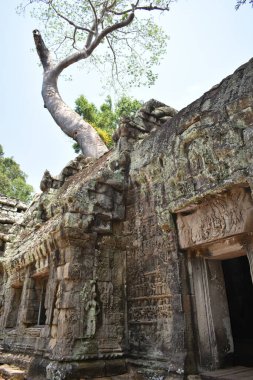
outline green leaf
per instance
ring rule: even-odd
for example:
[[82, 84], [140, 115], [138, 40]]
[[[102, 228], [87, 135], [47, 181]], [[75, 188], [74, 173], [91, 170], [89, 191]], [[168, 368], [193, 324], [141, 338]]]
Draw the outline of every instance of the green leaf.
[[4, 157], [3, 147], [0, 144], [0, 193], [4, 195], [18, 199], [25, 202], [29, 202], [31, 199], [34, 191], [32, 186], [26, 183], [26, 179], [27, 175], [21, 170], [19, 164], [17, 164], [13, 158], [8, 157]]

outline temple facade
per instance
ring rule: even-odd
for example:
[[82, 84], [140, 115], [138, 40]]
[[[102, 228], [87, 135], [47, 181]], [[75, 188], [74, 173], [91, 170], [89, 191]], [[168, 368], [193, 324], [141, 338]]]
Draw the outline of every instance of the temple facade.
[[[180, 112], [155, 100], [148, 101], [133, 118], [124, 118], [115, 136], [116, 147], [98, 160], [78, 157], [67, 165], [57, 178], [45, 172], [41, 185], [42, 193], [36, 196], [28, 209], [13, 200], [0, 199], [0, 293], [1, 363], [17, 364], [27, 370], [27, 379], [136, 379], [205, 379], [205, 373], [228, 367], [239, 366], [253, 367], [253, 204], [252, 191], [253, 169], [253, 60], [251, 60]], [[12, 222], [4, 222], [5, 206], [13, 211]]]

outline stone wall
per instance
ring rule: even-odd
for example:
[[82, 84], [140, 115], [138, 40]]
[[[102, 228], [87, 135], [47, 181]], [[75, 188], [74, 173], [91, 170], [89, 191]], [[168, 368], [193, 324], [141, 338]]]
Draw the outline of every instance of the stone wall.
[[[252, 98], [253, 78], [253, 59], [247, 64], [242, 66], [231, 76], [225, 79], [189, 106], [182, 110], [158, 129], [147, 136], [136, 141], [130, 154], [131, 160], [129, 175], [129, 194], [134, 193], [134, 217], [130, 216], [136, 235], [140, 230], [140, 242], [135, 242], [137, 248], [132, 248], [132, 256], [135, 249], [134, 265], [130, 265], [129, 271], [145, 266], [147, 244], [152, 259], [159, 258], [148, 268], [154, 277], [150, 282], [154, 287], [157, 281], [154, 274], [162, 269], [167, 290], [171, 297], [170, 307], [172, 311], [169, 324], [172, 332], [170, 343], [163, 347], [162, 356], [168, 367], [179, 373], [181, 367], [187, 372], [202, 368], [213, 369], [223, 365], [226, 356], [232, 351], [230, 326], [227, 326], [228, 310], [223, 316], [212, 308], [211, 293], [225, 297], [219, 288], [222, 278], [217, 286], [209, 283], [208, 295], [200, 294], [200, 289], [204, 291], [206, 284], [199, 278], [192, 278], [191, 272], [197, 264], [193, 264], [184, 250], [190, 247], [190, 254], [205, 255], [209, 257], [216, 254], [219, 260], [247, 254], [249, 250], [246, 246], [253, 231], [252, 216], [252, 141], [253, 119]], [[142, 357], [150, 355], [155, 359], [159, 352], [155, 343], [156, 339], [161, 342], [159, 331], [152, 335], [152, 344], [143, 349], [145, 340], [149, 337], [148, 333], [142, 334], [140, 329], [134, 327], [135, 340], [140, 343]], [[215, 278], [221, 276], [220, 267], [209, 269], [206, 263], [201, 276], [207, 276], [210, 270]], [[189, 236], [194, 236], [194, 243], [183, 245], [183, 236]], [[201, 250], [195, 245], [198, 240], [202, 242], [213, 242], [212, 246], [203, 246]], [[153, 231], [154, 227], [147, 217], [150, 212], [155, 223], [155, 239], [153, 239]], [[191, 230], [179, 221], [191, 218]], [[223, 337], [216, 324], [224, 319]], [[203, 331], [202, 343], [198, 341], [198, 325]], [[203, 316], [200, 322], [192, 317], [192, 312]], [[202, 303], [211, 305], [204, 311], [197, 307]], [[205, 352], [200, 359], [198, 353], [201, 344]], [[139, 285], [141, 271], [136, 281], [129, 284]], [[207, 342], [209, 334], [213, 334], [209, 348]], [[159, 319], [159, 306], [156, 306], [157, 323]], [[168, 255], [167, 264], [163, 260], [163, 255]], [[176, 229], [182, 240], [178, 243]], [[161, 242], [157, 241], [161, 232], [163, 232]], [[210, 320], [204, 323], [204, 317]], [[209, 205], [210, 212], [204, 205]], [[153, 331], [146, 326], [146, 331]], [[249, 260], [251, 265], [251, 257], [248, 253]], [[133, 305], [129, 302], [130, 311]], [[163, 333], [164, 338], [169, 335]]]
[[[0, 195], [0, 321], [1, 325], [4, 311], [4, 307], [6, 298], [6, 284], [7, 278], [5, 270], [5, 257], [4, 259], [6, 248], [10, 242], [13, 238], [13, 234], [11, 232], [13, 225], [21, 223], [23, 215], [27, 208], [27, 205], [22, 202], [12, 198], [7, 197], [1, 194]], [[1, 331], [0, 336], [1, 341], [2, 336]]]
[[185, 353], [184, 346], [184, 318], [182, 310], [181, 279], [180, 281], [179, 257], [176, 234], [174, 229], [164, 234], [158, 223], [154, 189], [136, 183], [128, 190], [126, 216], [122, 233], [126, 248], [127, 272], [128, 331], [128, 343], [131, 362], [142, 366], [150, 370], [154, 368], [159, 369], [165, 368], [173, 372], [182, 373], [184, 366]]
[[[132, 119], [124, 118], [114, 137], [117, 147], [96, 161], [79, 157], [65, 167], [56, 179], [46, 172], [41, 183], [42, 194], [36, 197], [21, 221], [13, 225], [9, 232], [11, 239], [6, 245], [2, 263], [5, 274], [2, 278], [4, 298], [1, 319], [3, 357], [9, 352], [18, 356], [21, 352], [30, 356], [28, 378], [73, 379], [119, 376], [125, 373], [128, 379], [182, 379], [203, 369], [219, 368], [228, 354], [233, 352], [228, 309], [220, 262], [212, 264], [208, 261], [212, 255], [224, 253], [224, 247], [230, 247], [234, 255], [247, 255], [251, 264], [251, 236], [253, 232], [251, 207], [253, 114], [252, 109], [253, 59], [180, 112], [152, 99]], [[224, 306], [221, 312], [213, 303], [216, 296]], [[229, 230], [227, 222], [234, 214], [237, 218]], [[236, 201], [240, 207], [232, 209]], [[243, 222], [239, 223], [238, 214]]]
[[11, 239], [9, 231], [12, 225], [20, 220], [21, 220], [23, 212], [27, 209], [27, 205], [24, 203], [15, 199], [6, 197], [6, 196], [0, 194], [0, 256], [4, 256], [5, 247], [6, 243]]
[[[147, 138], [136, 143], [135, 148], [131, 155], [131, 177], [140, 181], [140, 176], [144, 177], [147, 171], [153, 182], [162, 183], [164, 187], [163, 193], [166, 197], [167, 209], [174, 212], [196, 199], [196, 203], [209, 193], [214, 193], [235, 184], [251, 180], [252, 174], [252, 100], [252, 93], [253, 79], [252, 72], [253, 60], [237, 69], [234, 74], [223, 80], [220, 84], [215, 86], [200, 98], [182, 110], [155, 132], [150, 134]], [[158, 197], [160, 192], [156, 192]]]

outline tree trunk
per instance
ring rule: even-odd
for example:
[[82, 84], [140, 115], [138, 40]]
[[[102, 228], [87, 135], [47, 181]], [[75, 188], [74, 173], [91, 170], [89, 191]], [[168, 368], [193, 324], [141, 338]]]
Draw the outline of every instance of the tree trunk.
[[82, 152], [84, 156], [98, 158], [108, 151], [108, 149], [95, 130], [90, 124], [85, 121], [63, 101], [59, 93], [57, 83], [58, 78], [62, 71], [71, 64], [88, 57], [87, 51], [78, 52], [68, 57], [57, 65], [54, 64], [49, 51], [46, 46], [41, 36], [40, 32], [36, 28], [33, 32], [34, 39], [37, 51], [44, 70], [43, 78], [42, 93], [44, 104], [57, 124], [62, 130], [66, 134], [77, 142], [81, 148]]
[[87, 157], [93, 157], [98, 158], [108, 151], [106, 146], [92, 126], [82, 119], [83, 118], [65, 104], [59, 93], [57, 83], [57, 76], [54, 72], [54, 70], [46, 70], [43, 76], [42, 95], [45, 107], [46, 107], [57, 124], [65, 134], [72, 138], [78, 143], [81, 148], [83, 155]]

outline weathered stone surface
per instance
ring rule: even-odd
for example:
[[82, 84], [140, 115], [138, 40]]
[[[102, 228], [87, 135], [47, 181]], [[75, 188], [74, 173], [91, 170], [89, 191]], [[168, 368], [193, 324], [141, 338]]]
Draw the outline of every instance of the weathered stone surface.
[[24, 371], [19, 368], [13, 366], [5, 365], [0, 365], [0, 373], [3, 377], [4, 379], [17, 380], [24, 380], [25, 378], [25, 371]]
[[11, 240], [12, 236], [10, 233], [11, 228], [14, 223], [18, 223], [22, 218], [22, 215], [27, 208], [27, 205], [22, 202], [15, 199], [9, 198], [5, 196], [0, 194], [0, 256], [3, 256], [6, 244], [8, 242]]
[[64, 168], [60, 175], [54, 178], [47, 172], [43, 177], [41, 186], [43, 193], [35, 197], [22, 219], [15, 222], [15, 211], [22, 210], [14, 201], [0, 200], [0, 240], [2, 249], [0, 292], [1, 297], [0, 318], [1, 333], [0, 342], [5, 353], [27, 353], [33, 358], [28, 367], [31, 378], [48, 380], [94, 378], [147, 380], [152, 379], [188, 379], [204, 369], [221, 368], [233, 351], [233, 340], [225, 286], [221, 264], [222, 259], [247, 255], [253, 274], [252, 213], [252, 143], [253, 117], [252, 112], [253, 64], [253, 59], [180, 112], [153, 99], [144, 105], [134, 118], [124, 118], [115, 136], [117, 147], [96, 161], [79, 157]]
[[253, 202], [248, 187], [238, 187], [221, 194], [217, 197], [208, 197], [202, 202], [182, 210], [177, 215], [177, 223], [179, 234], [179, 242], [182, 249], [191, 247], [204, 245], [215, 240], [240, 234], [247, 234], [253, 231]]
[[[127, 117], [123, 117], [121, 120], [120, 126], [117, 130], [114, 135], [114, 140], [117, 141], [120, 139], [119, 148], [121, 151], [128, 150], [134, 141], [134, 140], [143, 138], [149, 133], [156, 130], [160, 126], [177, 114], [177, 111], [173, 108], [166, 105], [156, 100], [152, 99], [144, 104], [142, 108], [136, 113], [135, 117], [131, 118]], [[125, 139], [129, 140], [128, 141], [128, 149], [125, 145]]]

